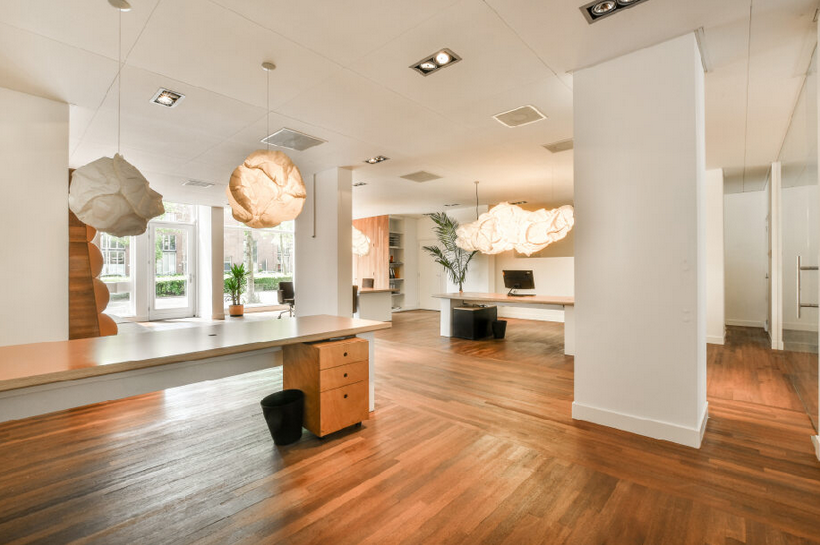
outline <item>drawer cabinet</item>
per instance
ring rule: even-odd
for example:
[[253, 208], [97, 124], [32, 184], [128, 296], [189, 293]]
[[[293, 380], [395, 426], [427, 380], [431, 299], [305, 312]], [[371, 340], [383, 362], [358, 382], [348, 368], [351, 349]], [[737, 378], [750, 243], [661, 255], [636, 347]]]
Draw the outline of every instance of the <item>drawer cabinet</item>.
[[305, 393], [304, 427], [321, 437], [366, 420], [369, 415], [369, 351], [368, 340], [352, 338], [335, 341], [289, 345], [284, 347], [283, 385], [285, 389], [299, 389]]

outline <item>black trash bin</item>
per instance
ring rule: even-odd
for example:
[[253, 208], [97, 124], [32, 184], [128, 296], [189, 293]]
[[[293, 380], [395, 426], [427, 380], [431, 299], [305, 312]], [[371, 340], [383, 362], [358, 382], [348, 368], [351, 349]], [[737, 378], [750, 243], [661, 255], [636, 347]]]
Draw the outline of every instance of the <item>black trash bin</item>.
[[262, 410], [275, 445], [286, 445], [296, 442], [301, 438], [303, 417], [304, 394], [301, 390], [291, 389], [277, 392], [267, 396], [261, 401]]
[[493, 335], [495, 339], [503, 339], [505, 336], [507, 321], [501, 320], [497, 320], [492, 323], [492, 327]]

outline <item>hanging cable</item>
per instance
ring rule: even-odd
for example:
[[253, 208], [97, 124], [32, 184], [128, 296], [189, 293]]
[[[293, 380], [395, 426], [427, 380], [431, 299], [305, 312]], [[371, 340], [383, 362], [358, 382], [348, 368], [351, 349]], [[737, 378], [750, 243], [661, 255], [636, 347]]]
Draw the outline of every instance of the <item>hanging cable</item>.
[[475, 208], [476, 214], [476, 218], [478, 221], [479, 216], [479, 212], [478, 208], [479, 208], [478, 187], [479, 181], [475, 181], [475, 192], [476, 204]]
[[745, 184], [747, 168], [748, 144], [749, 103], [750, 89], [750, 74], [751, 52], [752, 19], [753, 11], [753, 0], [750, 0], [749, 9], [749, 19], [748, 32], [747, 51], [746, 94], [744, 132], [744, 155], [742, 181], [742, 192], [745, 192]]
[[122, 10], [118, 10], [118, 30], [119, 34], [118, 41], [118, 70], [117, 79], [118, 93], [117, 120], [118, 124], [117, 133], [117, 153], [121, 154], [121, 86], [122, 58]]
[[270, 84], [270, 70], [266, 70], [267, 86], [266, 84], [266, 142], [267, 150], [270, 151], [270, 143], [267, 139], [270, 135], [269, 124], [269, 117], [270, 109], [269, 105], [270, 99], [270, 94], [269, 90]]

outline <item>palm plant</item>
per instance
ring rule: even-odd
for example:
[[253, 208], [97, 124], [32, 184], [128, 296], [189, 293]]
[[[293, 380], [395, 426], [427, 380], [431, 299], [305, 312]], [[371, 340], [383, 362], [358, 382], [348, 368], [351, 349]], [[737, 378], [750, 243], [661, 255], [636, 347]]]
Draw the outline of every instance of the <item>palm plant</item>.
[[237, 305], [241, 304], [241, 296], [247, 285], [247, 279], [248, 273], [245, 269], [244, 264], [240, 264], [231, 266], [230, 275], [224, 282], [225, 287], [226, 299], [231, 301], [233, 305]]
[[451, 281], [459, 286], [459, 292], [463, 292], [463, 286], [470, 262], [477, 252], [464, 250], [457, 245], [457, 230], [460, 224], [443, 212], [427, 214], [435, 224], [434, 233], [442, 246], [424, 246], [423, 249], [429, 253], [435, 261], [445, 268]]

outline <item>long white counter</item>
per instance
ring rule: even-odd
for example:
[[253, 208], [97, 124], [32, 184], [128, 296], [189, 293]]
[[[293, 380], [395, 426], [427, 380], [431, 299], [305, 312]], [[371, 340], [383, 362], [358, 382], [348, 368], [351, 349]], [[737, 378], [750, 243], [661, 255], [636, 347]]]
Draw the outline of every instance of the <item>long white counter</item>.
[[355, 335], [370, 340], [370, 410], [373, 410], [375, 362], [373, 332], [391, 327], [389, 323], [324, 315], [275, 320], [218, 323], [189, 328], [95, 338], [0, 347], [0, 421], [18, 419], [98, 402], [127, 397], [192, 383], [235, 375], [281, 365], [281, 346]]

